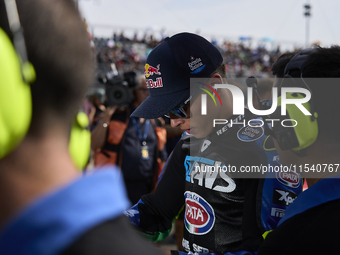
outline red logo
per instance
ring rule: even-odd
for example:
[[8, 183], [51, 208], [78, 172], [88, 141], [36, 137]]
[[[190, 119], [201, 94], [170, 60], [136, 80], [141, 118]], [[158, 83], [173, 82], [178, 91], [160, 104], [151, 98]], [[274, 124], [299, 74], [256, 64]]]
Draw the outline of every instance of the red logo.
[[203, 235], [209, 232], [213, 228], [215, 221], [215, 214], [213, 209], [210, 204], [206, 201], [199, 195], [193, 192], [187, 191], [184, 194], [186, 202], [186, 208], [184, 220], [185, 227], [189, 233], [197, 235]]
[[162, 80], [162, 78], [160, 77], [155, 80], [157, 81], [154, 81], [151, 79], [146, 80], [146, 84], [147, 88], [158, 88], [163, 87]]
[[150, 64], [145, 64], [144, 72], [146, 77], [148, 78], [149, 76], [154, 74], [161, 75], [160, 71], [159, 73], [160, 65], [158, 64], [156, 69], [155, 67], [148, 65]]
[[209, 219], [209, 216], [205, 209], [198, 203], [197, 202], [188, 200], [186, 204], [186, 218], [189, 223], [194, 225], [197, 227], [202, 227], [206, 225]]
[[295, 187], [295, 188], [299, 186], [300, 184], [300, 178], [298, 174], [292, 171], [288, 171], [290, 172], [281, 172], [277, 175], [279, 182], [287, 186], [291, 187]]

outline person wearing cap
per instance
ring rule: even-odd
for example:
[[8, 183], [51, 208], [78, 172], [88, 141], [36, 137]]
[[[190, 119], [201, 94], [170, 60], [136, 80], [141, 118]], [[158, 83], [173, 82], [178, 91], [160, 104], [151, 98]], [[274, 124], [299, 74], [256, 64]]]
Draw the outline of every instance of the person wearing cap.
[[[262, 192], [258, 176], [248, 176], [226, 171], [229, 166], [237, 170], [246, 166], [257, 166], [270, 162], [266, 154], [254, 140], [264, 137], [262, 128], [258, 129], [225, 124], [214, 127], [214, 120], [221, 119], [242, 123], [252, 117], [248, 111], [245, 115], [233, 115], [233, 97], [228, 89], [214, 89], [214, 84], [225, 84], [226, 72], [222, 57], [218, 49], [201, 36], [189, 33], [180, 33], [166, 39], [149, 54], [145, 67], [146, 84], [149, 89], [149, 97], [131, 114], [136, 117], [153, 118], [165, 115], [170, 116], [172, 127], [179, 127], [187, 133], [177, 144], [168, 159], [154, 194], [146, 195], [134, 206], [124, 213], [135, 226], [153, 241], [162, 241], [171, 230], [173, 219], [184, 209], [184, 237], [182, 243], [185, 252], [205, 253], [254, 254], [263, 240], [262, 235], [266, 229], [262, 227], [261, 208]], [[206, 114], [202, 114], [202, 106], [206, 102]], [[277, 222], [279, 218], [275, 216], [272, 221]], [[207, 93], [212, 96], [204, 98]], [[245, 136], [240, 135], [241, 130]], [[173, 254], [181, 253], [177, 251]]]

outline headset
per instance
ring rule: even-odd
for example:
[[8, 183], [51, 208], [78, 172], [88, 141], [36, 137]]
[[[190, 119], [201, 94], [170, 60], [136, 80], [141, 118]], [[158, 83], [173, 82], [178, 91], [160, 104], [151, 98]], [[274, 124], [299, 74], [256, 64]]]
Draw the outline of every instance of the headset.
[[[34, 82], [36, 77], [35, 71], [33, 65], [28, 61], [24, 37], [22, 28], [20, 24], [19, 17], [15, 0], [4, 0], [5, 4], [9, 26], [13, 36], [13, 44], [2, 28], [0, 27], [0, 126], [0, 159], [3, 158], [16, 148], [24, 138], [29, 128], [32, 115], [32, 102], [30, 84]], [[73, 121], [70, 136], [69, 151], [72, 159], [76, 167], [80, 169], [84, 169], [88, 161], [90, 153], [90, 148], [91, 134], [86, 128], [89, 123], [86, 113], [79, 112]]]
[[[274, 113], [270, 115], [270, 119], [279, 119], [281, 121], [285, 119], [291, 119], [295, 120], [299, 123], [293, 127], [284, 127], [281, 125], [276, 125], [272, 128], [271, 132], [277, 141], [282, 150], [291, 150], [294, 152], [301, 152], [297, 155], [303, 156], [306, 155], [305, 149], [311, 145], [316, 141], [318, 134], [318, 128], [317, 119], [318, 115], [314, 107], [313, 93], [303, 77], [303, 72], [307, 61], [311, 53], [315, 52], [315, 49], [305, 49], [296, 54], [285, 67], [284, 74], [284, 78], [282, 82], [279, 86], [279, 91], [281, 91], [281, 87], [285, 86], [288, 87], [286, 83], [293, 84], [294, 87], [303, 86], [309, 90], [311, 94], [311, 98], [309, 102], [302, 104], [311, 114], [311, 116], [303, 114], [295, 104], [287, 104], [286, 108], [287, 114], [286, 116], [281, 116], [281, 94], [278, 98], [278, 106]], [[293, 99], [304, 98], [304, 95], [296, 93], [286, 93], [286, 99]], [[292, 78], [291, 73], [296, 70], [300, 72], [300, 78]]]

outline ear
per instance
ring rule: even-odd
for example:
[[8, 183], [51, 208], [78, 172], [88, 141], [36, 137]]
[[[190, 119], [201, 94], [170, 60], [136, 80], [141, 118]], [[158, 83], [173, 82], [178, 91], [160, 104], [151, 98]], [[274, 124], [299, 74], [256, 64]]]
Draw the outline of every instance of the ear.
[[224, 83], [222, 78], [220, 74], [216, 73], [215, 73], [211, 75], [209, 80], [208, 83], [210, 86], [214, 87], [215, 84], [222, 84]]
[[[216, 80], [219, 80], [222, 84], [222, 78], [220, 74], [216, 73], [212, 74], [210, 77], [210, 79], [218, 81]], [[215, 82], [215, 84], [220, 84], [216, 82]]]

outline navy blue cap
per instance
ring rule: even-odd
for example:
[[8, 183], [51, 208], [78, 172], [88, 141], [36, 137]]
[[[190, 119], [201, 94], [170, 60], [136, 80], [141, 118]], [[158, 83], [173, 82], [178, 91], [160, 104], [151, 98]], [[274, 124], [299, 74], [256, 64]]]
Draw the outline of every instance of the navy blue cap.
[[146, 61], [144, 72], [145, 72], [146, 81], [149, 91], [149, 95], [145, 101], [130, 115], [133, 117], [141, 117], [149, 119], [160, 117], [168, 113], [189, 96], [190, 92], [190, 78], [207, 78], [220, 66], [223, 61], [222, 55], [217, 48], [208, 41], [199, 35], [188, 33], [180, 33], [171, 37], [167, 37], [164, 41], [151, 51]]

